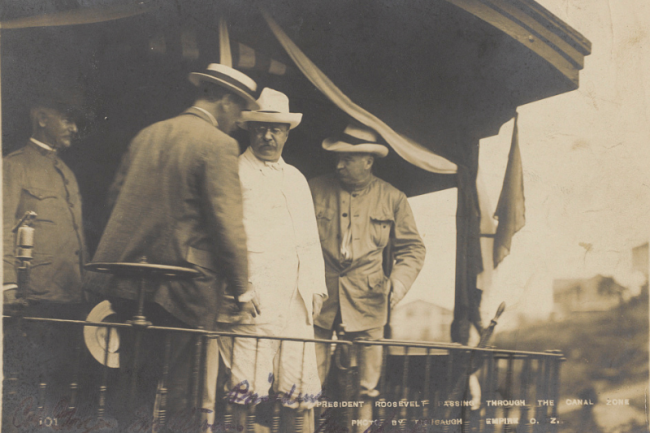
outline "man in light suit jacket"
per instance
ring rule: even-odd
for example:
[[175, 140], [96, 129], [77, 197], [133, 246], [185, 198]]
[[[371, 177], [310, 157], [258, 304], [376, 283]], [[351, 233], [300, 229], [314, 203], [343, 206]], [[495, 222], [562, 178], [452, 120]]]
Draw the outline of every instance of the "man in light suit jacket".
[[[139, 262], [144, 256], [148, 263], [190, 267], [200, 272], [200, 277], [189, 280], [172, 280], [158, 279], [148, 282], [144, 314], [154, 325], [187, 328], [215, 329], [219, 291], [224, 290], [231, 295], [242, 314], [255, 315], [259, 312], [253, 299], [239, 302], [239, 298], [248, 292], [248, 263], [246, 253], [246, 238], [242, 220], [242, 204], [238, 168], [239, 147], [237, 141], [227, 135], [235, 128], [242, 109], [258, 107], [252, 94], [256, 89], [256, 83], [241, 72], [220, 64], [210, 64], [204, 73], [191, 73], [189, 79], [199, 90], [194, 105], [178, 116], [147, 127], [134, 138], [119, 170], [112, 191], [119, 191], [111, 216], [94, 257], [94, 262]], [[188, 408], [188, 392], [190, 387], [193, 337], [188, 333], [169, 333], [172, 342], [167, 387], [167, 405], [170, 417]], [[92, 274], [85, 287], [110, 299], [118, 315], [124, 320], [134, 316], [137, 308], [138, 279]], [[143, 363], [136, 371], [142, 381], [139, 391], [146, 417], [151, 413], [156, 383], [160, 378], [161, 366], [156, 364], [164, 352], [164, 339], [149, 333], [141, 349]], [[122, 333], [120, 348], [120, 367], [129, 377], [133, 353], [132, 333]], [[118, 414], [124, 424], [131, 422], [124, 412], [131, 414], [139, 408], [124, 408]]]

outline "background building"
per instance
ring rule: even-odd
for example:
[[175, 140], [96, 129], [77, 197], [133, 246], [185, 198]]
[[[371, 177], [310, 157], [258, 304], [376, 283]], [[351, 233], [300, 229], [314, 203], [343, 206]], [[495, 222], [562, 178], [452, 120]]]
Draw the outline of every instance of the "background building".
[[438, 342], [450, 342], [450, 329], [453, 318], [453, 311], [426, 301], [418, 300], [397, 307], [392, 314], [391, 319], [391, 338], [399, 340], [433, 341]]

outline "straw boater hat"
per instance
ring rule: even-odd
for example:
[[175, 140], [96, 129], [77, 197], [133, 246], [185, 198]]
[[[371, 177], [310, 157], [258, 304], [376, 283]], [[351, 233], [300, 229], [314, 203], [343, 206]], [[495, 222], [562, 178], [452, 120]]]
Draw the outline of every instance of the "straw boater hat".
[[210, 82], [226, 88], [242, 98], [246, 101], [248, 109], [253, 110], [259, 108], [252, 94], [257, 90], [257, 83], [253, 80], [243, 73], [228, 66], [216, 63], [213, 63], [208, 66], [206, 71], [202, 73], [197, 72], [193, 72], [189, 74], [188, 78], [191, 83], [198, 87], [203, 82]]
[[[111, 368], [119, 368], [119, 356], [120, 338], [116, 328], [89, 326], [84, 326], [84, 341], [89, 351], [98, 362]], [[91, 322], [113, 322], [116, 315], [110, 302], [105, 300], [95, 306], [87, 316], [86, 321]], [[106, 338], [108, 332], [112, 332], [109, 341], [108, 353], [106, 353]]]
[[302, 113], [293, 113], [289, 112], [289, 100], [286, 95], [278, 91], [268, 88], [264, 88], [261, 93], [257, 103], [260, 109], [253, 111], [244, 111], [241, 115], [241, 120], [239, 124], [243, 129], [247, 129], [247, 122], [254, 122], [277, 123], [289, 124], [291, 130], [300, 124], [302, 117]]
[[388, 149], [385, 145], [378, 144], [378, 136], [375, 131], [362, 125], [350, 123], [346, 128], [342, 134], [337, 137], [331, 137], [324, 140], [321, 146], [326, 150], [341, 153], [368, 153], [381, 158], [388, 156]]

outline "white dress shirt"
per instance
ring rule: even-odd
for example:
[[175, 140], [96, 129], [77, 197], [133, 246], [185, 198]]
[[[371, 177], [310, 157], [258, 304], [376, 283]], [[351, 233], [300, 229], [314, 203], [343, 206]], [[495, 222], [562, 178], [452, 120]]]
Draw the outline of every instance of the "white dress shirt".
[[239, 158], [239, 172], [243, 195], [244, 225], [248, 240], [248, 252], [250, 281], [260, 297], [262, 314], [256, 319], [255, 323], [284, 323], [292, 297], [301, 296], [311, 322], [312, 302], [313, 294], [327, 295], [323, 259], [311, 195], [306, 179], [295, 167], [285, 163], [283, 159], [273, 163], [259, 160], [249, 147]]

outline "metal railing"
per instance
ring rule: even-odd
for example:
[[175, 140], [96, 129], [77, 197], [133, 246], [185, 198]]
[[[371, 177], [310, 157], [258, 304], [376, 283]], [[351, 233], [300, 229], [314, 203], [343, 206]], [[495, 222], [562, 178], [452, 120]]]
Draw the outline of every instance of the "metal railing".
[[[139, 263], [95, 263], [86, 266], [89, 270], [119, 275], [139, 281], [137, 312], [125, 324], [39, 317], [24, 317], [26, 302], [19, 303], [14, 316], [4, 316], [5, 355], [5, 375], [3, 393], [3, 431], [33, 431], [42, 427], [67, 431], [174, 432], [239, 431], [254, 432], [260, 429], [275, 433], [315, 431], [332, 433], [345, 432], [556, 432], [558, 427], [557, 410], [560, 365], [563, 359], [561, 353], [512, 351], [447, 344], [388, 340], [328, 340], [210, 331], [152, 324], [145, 316], [145, 283], [150, 278], [193, 278], [200, 273], [194, 269], [149, 264], [144, 257]], [[68, 340], [72, 339], [73, 355], [65, 354], [72, 365], [66, 377], [56, 377], [46, 371], [48, 353], [38, 353], [40, 346], [32, 347], [38, 333], [47, 330], [46, 325], [57, 328]], [[295, 373], [295, 365], [321, 362], [320, 371], [311, 375], [330, 373], [319, 392], [310, 395], [303, 386], [304, 370], [298, 374], [298, 388], [282, 389], [282, 375]], [[19, 224], [20, 269], [19, 290], [23, 295], [29, 285], [32, 239], [29, 212]], [[254, 340], [253, 370], [244, 374], [244, 382], [255, 384], [251, 396], [224, 380], [230, 374], [234, 378], [236, 369], [250, 360], [234, 356], [237, 343], [249, 343]], [[182, 382], [171, 381], [172, 352], [177, 353], [180, 346], [173, 348], [172, 343], [178, 335], [193, 338], [192, 344], [182, 346], [189, 356]], [[361, 389], [361, 378], [368, 373], [368, 348], [381, 348], [381, 370], [377, 389]], [[91, 358], [83, 348], [82, 330], [87, 329], [104, 329], [102, 349]], [[218, 374], [209, 373], [208, 368], [226, 361], [209, 342], [231, 344], [229, 367]], [[282, 355], [300, 342], [299, 362], [283, 366]], [[121, 347], [118, 370], [113, 339], [118, 336], [117, 330], [132, 344]], [[502, 303], [490, 325], [482, 334], [479, 346], [485, 345], [504, 307]], [[169, 404], [170, 396], [180, 393], [184, 412]], [[67, 381], [52, 401], [51, 381]], [[325, 345], [324, 359], [316, 360], [316, 345]], [[255, 378], [268, 372], [268, 381], [259, 387]], [[143, 353], [143, 347], [152, 342], [158, 351]], [[263, 352], [259, 346], [273, 341], [273, 350]], [[263, 372], [258, 371], [258, 357], [271, 357], [263, 360]], [[282, 406], [299, 408], [296, 412], [283, 411]], [[316, 388], [321, 388], [321, 378], [316, 377]], [[144, 411], [137, 408], [144, 401]]]
[[[202, 402], [205, 382], [206, 348], [210, 340], [229, 339], [233, 344], [240, 339], [254, 339], [256, 347], [264, 340], [278, 341], [280, 357], [286, 342], [325, 344], [332, 348], [327, 367], [331, 377], [325, 384], [321, 395], [309, 397], [315, 400], [314, 430], [320, 432], [360, 431], [365, 432], [556, 432], [559, 425], [557, 410], [559, 371], [563, 356], [556, 352], [531, 352], [469, 347], [451, 344], [388, 340], [368, 341], [320, 340], [252, 335], [169, 327], [42, 318], [5, 316], [5, 329], [31, 322], [61, 324], [75, 329], [72, 335], [81, 336], [81, 327], [92, 326], [106, 329], [103, 367], [83, 353], [77, 355], [69, 381], [68, 394], [57, 414], [47, 408], [47, 383], [35, 377], [33, 389], [39, 389], [30, 425], [44, 426], [70, 422], [70, 414], [96, 426], [107, 428], [115, 427], [109, 407], [111, 389], [115, 384], [116, 370], [107, 366], [113, 333], [109, 329], [141, 333], [143, 339], [155, 338], [163, 342], [162, 369], [157, 388], [155, 412], [120, 431], [151, 431], [166, 425], [172, 431], [255, 431], [255, 424], [264, 425], [270, 432], [303, 431], [304, 424], [313, 420], [298, 418], [290, 428], [283, 423], [281, 396], [271, 393], [269, 398], [259, 404], [246, 404], [247, 416], [242, 426], [231, 416], [235, 402], [223, 385], [227, 372], [219, 371], [220, 382], [212, 422], [205, 421], [208, 410]], [[170, 419], [166, 398], [170, 388], [167, 379], [170, 362], [170, 334], [179, 332], [194, 336], [193, 359], [189, 375], [188, 397], [192, 410], [181, 420]], [[382, 349], [382, 369], [376, 397], [361, 396], [359, 379], [365, 367], [360, 348], [379, 345]], [[3, 417], [12, 417], [11, 424], [19, 430], [26, 422], [25, 407], [3, 412]], [[133, 377], [128, 395], [112, 395], [113, 399], [130, 399], [132, 408], [136, 408], [137, 382]], [[5, 379], [5, 395], [15, 392], [15, 378], [10, 373]], [[79, 411], [80, 390], [84, 390], [81, 401], [92, 402], [93, 413]], [[88, 365], [100, 371], [87, 383], [83, 383]], [[475, 386], [472, 394], [470, 382], [480, 384], [480, 399]], [[230, 358], [230, 366], [236, 365], [238, 359]]]

